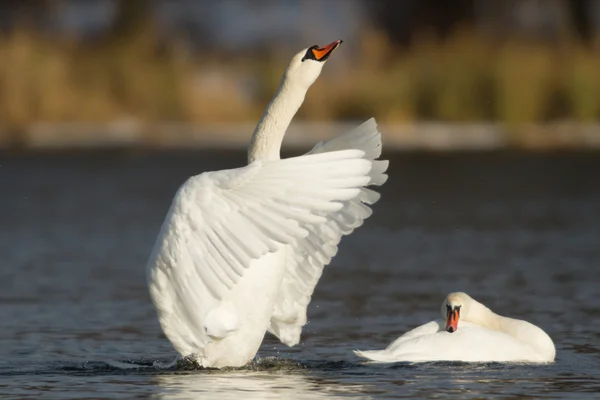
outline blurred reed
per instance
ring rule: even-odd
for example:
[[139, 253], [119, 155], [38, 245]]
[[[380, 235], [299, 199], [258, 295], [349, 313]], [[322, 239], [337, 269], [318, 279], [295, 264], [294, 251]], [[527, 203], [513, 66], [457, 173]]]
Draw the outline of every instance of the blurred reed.
[[[552, 45], [513, 39], [499, 43], [481, 37], [466, 29], [456, 32], [443, 42], [423, 33], [409, 48], [396, 49], [384, 35], [375, 31], [366, 32], [356, 54], [336, 62], [336, 74], [330, 74], [326, 85], [313, 85], [300, 116], [313, 120], [333, 120], [356, 119], [373, 116], [386, 123], [438, 120], [454, 122], [495, 121], [511, 126], [557, 120], [594, 122], [600, 115], [600, 55], [575, 41]], [[255, 54], [226, 59], [220, 55], [191, 54], [182, 43], [172, 42], [168, 46], [160, 45], [150, 25], [129, 36], [85, 45], [73, 40], [52, 40], [26, 29], [18, 29], [0, 38], [0, 125], [15, 133], [34, 122], [102, 122], [131, 118], [146, 122], [182, 121], [200, 124], [256, 121], [275, 89], [290, 56], [288, 49], [260, 58]]]

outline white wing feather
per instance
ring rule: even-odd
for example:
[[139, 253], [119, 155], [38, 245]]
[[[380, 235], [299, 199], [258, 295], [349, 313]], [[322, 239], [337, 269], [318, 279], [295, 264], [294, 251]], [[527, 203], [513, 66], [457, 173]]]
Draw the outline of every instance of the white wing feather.
[[[349, 201], [359, 195], [361, 188], [370, 181], [371, 161], [364, 158], [366, 152], [359, 150], [345, 150], [272, 161], [257, 161], [243, 168], [205, 173], [188, 179], [177, 192], [162, 227], [148, 264], [148, 282], [152, 299], [157, 309], [160, 323], [166, 335], [179, 353], [185, 355], [195, 353], [210, 341], [206, 320], [211, 318], [210, 312], [222, 305], [231, 289], [241, 278], [251, 262], [264, 255], [300, 241], [303, 249], [308, 249], [309, 243], [322, 250], [323, 244], [317, 239], [322, 233], [320, 226], [327, 224], [332, 213], [343, 215]], [[299, 274], [308, 273], [300, 281], [296, 290], [299, 296], [312, 291], [314, 271], [299, 269]], [[315, 259], [322, 263], [328, 260], [331, 248], [325, 253], [315, 252]], [[227, 330], [236, 322], [224, 320], [218, 328]]]
[[[288, 263], [281, 288], [275, 303], [269, 330], [287, 345], [292, 346], [299, 342], [301, 330], [307, 321], [306, 310], [315, 287], [325, 267], [337, 253], [339, 243], [343, 235], [349, 234], [364, 223], [362, 222], [373, 213], [368, 205], [375, 203], [381, 197], [378, 193], [363, 187], [358, 196], [345, 200], [338, 211], [327, 213], [315, 212], [324, 217], [324, 223], [317, 226], [305, 237], [294, 244], [291, 259]], [[381, 155], [381, 136], [374, 119], [370, 119], [350, 132], [327, 141], [318, 144], [307, 154], [319, 154], [346, 149], [358, 149], [364, 151], [364, 158], [372, 162], [373, 166], [369, 174], [369, 185], [382, 185], [388, 178], [384, 173], [388, 166], [388, 161], [374, 160]]]

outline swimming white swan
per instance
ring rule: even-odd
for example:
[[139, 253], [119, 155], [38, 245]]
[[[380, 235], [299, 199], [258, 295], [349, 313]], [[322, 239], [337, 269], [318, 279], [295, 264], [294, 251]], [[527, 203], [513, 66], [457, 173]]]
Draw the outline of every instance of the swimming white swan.
[[373, 361], [384, 362], [397, 362], [401, 361], [414, 362], [441, 361], [490, 362], [553, 362], [555, 357], [555, 348], [551, 339], [543, 330], [528, 322], [498, 315], [465, 293], [458, 292], [449, 294], [444, 301], [441, 308], [443, 319], [429, 322], [402, 335], [383, 350], [367, 351], [353, 351], [356, 355]]
[[338, 40], [322, 48], [315, 46], [304, 50], [294, 56], [284, 74], [278, 90], [255, 129], [248, 151], [249, 164], [241, 168], [205, 173], [189, 178], [177, 192], [159, 234], [148, 264], [148, 286], [164, 333], [181, 356], [193, 356], [204, 367], [242, 366], [254, 357], [267, 330], [291, 347], [299, 342], [302, 326], [307, 323], [306, 310], [323, 269], [336, 253], [341, 237], [353, 232], [372, 212], [368, 205], [379, 200], [379, 194], [363, 186], [384, 184], [388, 162], [377, 160], [381, 152], [381, 138], [373, 118], [345, 135], [318, 144], [306, 155], [280, 160], [280, 148], [287, 127], [302, 103], [308, 89], [318, 77], [325, 62], [342, 41]]

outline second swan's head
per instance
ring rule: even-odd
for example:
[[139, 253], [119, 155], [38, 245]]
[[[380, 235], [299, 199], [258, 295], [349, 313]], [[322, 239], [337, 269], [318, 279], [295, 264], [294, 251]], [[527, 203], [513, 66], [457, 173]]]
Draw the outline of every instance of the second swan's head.
[[474, 301], [468, 294], [461, 292], [455, 292], [447, 295], [447, 296], [442, 304], [441, 312], [446, 321], [446, 331], [451, 333], [457, 330], [459, 319], [467, 320], [468, 318], [470, 306]]
[[289, 82], [301, 84], [307, 88], [314, 83], [320, 74], [323, 66], [329, 57], [339, 46], [344, 41], [340, 40], [336, 40], [328, 45], [323, 47], [316, 45], [303, 50], [295, 55], [292, 59], [285, 73], [285, 79]]

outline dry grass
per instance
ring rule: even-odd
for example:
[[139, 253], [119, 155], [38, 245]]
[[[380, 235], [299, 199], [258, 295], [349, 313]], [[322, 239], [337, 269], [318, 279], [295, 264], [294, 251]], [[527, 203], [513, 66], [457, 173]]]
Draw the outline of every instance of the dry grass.
[[[600, 56], [576, 43], [553, 46], [516, 40], [500, 43], [489, 42], [467, 30], [460, 30], [443, 43], [425, 35], [406, 51], [395, 50], [384, 35], [372, 31], [365, 34], [361, 50], [350, 65], [337, 64], [335, 73], [329, 75], [327, 85], [314, 85], [300, 114], [312, 120], [352, 119], [374, 116], [385, 122], [408, 122], [420, 120], [467, 121], [497, 121], [512, 125], [567, 119], [586, 122], [598, 120], [600, 112]], [[184, 47], [174, 42], [167, 50], [158, 48], [152, 29], [145, 29], [130, 37], [112, 43], [85, 47], [69, 41], [50, 41], [28, 30], [17, 30], [0, 40], [0, 124], [16, 132], [34, 122], [101, 122], [133, 117], [145, 122], [166, 121], [184, 121], [196, 123], [255, 121], [274, 90], [287, 61], [286, 55], [272, 57], [268, 60], [245, 59], [223, 62], [189, 54]]]

